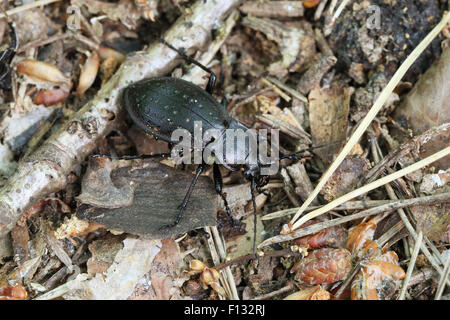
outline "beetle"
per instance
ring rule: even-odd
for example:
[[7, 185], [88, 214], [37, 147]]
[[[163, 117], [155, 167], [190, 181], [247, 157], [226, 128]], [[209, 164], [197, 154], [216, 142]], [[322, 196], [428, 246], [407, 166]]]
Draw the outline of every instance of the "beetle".
[[[204, 129], [214, 128], [223, 133], [228, 129], [250, 130], [246, 126], [230, 116], [226, 109], [225, 99], [220, 104], [212, 95], [216, 80], [214, 72], [171, 45], [159, 37], [160, 41], [188, 61], [200, 67], [210, 75], [205, 89], [182, 79], [170, 77], [157, 77], [147, 78], [131, 84], [123, 89], [121, 103], [126, 110], [133, 122], [145, 132], [157, 138], [172, 144], [179, 143], [171, 139], [172, 132], [178, 128], [182, 128], [194, 134], [194, 121], [202, 121]], [[239, 157], [245, 159], [244, 163], [238, 164], [224, 162], [220, 163], [231, 171], [242, 170], [245, 177], [250, 183], [254, 217], [254, 231], [253, 252], [256, 248], [256, 212], [255, 189], [261, 192], [261, 188], [269, 182], [269, 176], [261, 174], [261, 168], [270, 164], [259, 161], [255, 164], [249, 161], [249, 149], [247, 145], [243, 147], [236, 146], [232, 151]], [[198, 165], [193, 179], [189, 187], [176, 218], [172, 224], [162, 226], [162, 228], [169, 228], [178, 224], [188, 203], [191, 194], [199, 177], [208, 165], [204, 162]], [[224, 202], [227, 214], [233, 219], [223, 190], [223, 183], [218, 162], [213, 162], [213, 175], [216, 192], [220, 195]], [[279, 158], [298, 159], [308, 157], [300, 154], [309, 149], [305, 149], [288, 155], [284, 155]], [[134, 157], [122, 157], [122, 159], [131, 159], [140, 158], [141, 156]], [[201, 148], [206, 147], [209, 142], [205, 142]]]

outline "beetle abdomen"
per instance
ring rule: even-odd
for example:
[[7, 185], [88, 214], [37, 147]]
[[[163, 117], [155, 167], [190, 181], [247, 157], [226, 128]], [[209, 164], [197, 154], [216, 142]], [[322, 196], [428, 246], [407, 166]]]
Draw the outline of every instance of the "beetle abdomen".
[[126, 109], [130, 115], [133, 121], [145, 131], [152, 134], [156, 132], [159, 137], [169, 142], [171, 134], [176, 128], [183, 128], [192, 133], [194, 132], [194, 121], [201, 121], [202, 128], [205, 130], [212, 128], [223, 130], [230, 119], [226, 111], [211, 95], [201, 88], [191, 83], [181, 79], [168, 77], [156, 77], [142, 80], [131, 85], [124, 89], [123, 96], [123, 102]]

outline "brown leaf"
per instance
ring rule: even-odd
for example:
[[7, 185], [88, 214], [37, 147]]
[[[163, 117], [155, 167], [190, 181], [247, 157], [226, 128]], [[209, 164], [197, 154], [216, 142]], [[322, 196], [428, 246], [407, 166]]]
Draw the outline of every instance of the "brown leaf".
[[[334, 86], [330, 88], [321, 88], [317, 87], [311, 91], [308, 97], [310, 104], [309, 108], [311, 133], [313, 142], [313, 145], [321, 145], [345, 139], [347, 130], [347, 121], [349, 112], [350, 98], [353, 92], [352, 88], [341, 86]], [[342, 144], [337, 143], [314, 151], [321, 159], [324, 163], [329, 164], [333, 160], [333, 156], [337, 153]]]

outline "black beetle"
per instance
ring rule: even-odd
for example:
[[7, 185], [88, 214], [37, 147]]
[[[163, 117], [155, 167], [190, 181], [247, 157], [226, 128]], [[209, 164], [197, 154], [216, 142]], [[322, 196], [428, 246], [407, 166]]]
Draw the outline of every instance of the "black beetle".
[[[204, 129], [213, 128], [224, 131], [228, 129], [237, 129], [248, 130], [248, 128], [235, 119], [230, 117], [225, 107], [226, 103], [219, 103], [212, 95], [216, 78], [215, 74], [209, 69], [161, 39], [158, 39], [185, 59], [198, 66], [210, 74], [206, 90], [200, 87], [182, 79], [167, 77], [160, 77], [148, 78], [129, 85], [123, 90], [122, 103], [134, 123], [138, 125], [145, 132], [170, 143], [178, 143], [171, 140], [171, 135], [174, 130], [181, 127], [192, 133], [194, 132], [194, 121], [202, 121]], [[243, 169], [244, 176], [251, 182], [251, 192], [254, 211], [255, 228], [254, 233], [254, 251], [256, 246], [256, 213], [255, 190], [261, 191], [261, 187], [268, 183], [270, 177], [261, 174], [260, 170], [262, 166], [270, 164], [261, 163], [259, 159], [257, 164], [251, 164], [247, 161], [243, 164], [220, 163], [228, 169], [234, 171]], [[203, 163], [198, 166], [194, 177], [184, 199], [177, 217], [173, 223], [164, 227], [171, 227], [177, 224], [180, 220], [199, 176], [203, 172], [207, 165]], [[225, 195], [222, 191], [222, 179], [218, 164], [214, 161], [213, 168], [213, 173], [216, 191], [223, 198], [226, 208], [227, 214], [232, 218]], [[307, 157], [298, 154], [307, 150], [302, 150], [292, 154], [280, 156], [280, 159], [286, 158], [297, 159]], [[246, 159], [249, 151], [246, 147], [239, 149], [233, 149], [234, 153], [238, 153]], [[139, 158], [138, 157], [125, 157], [126, 159]]]

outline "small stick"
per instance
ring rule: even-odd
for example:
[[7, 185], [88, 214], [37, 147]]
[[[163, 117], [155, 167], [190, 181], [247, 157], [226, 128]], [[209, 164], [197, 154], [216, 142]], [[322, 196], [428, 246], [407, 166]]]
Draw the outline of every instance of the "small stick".
[[381, 236], [375, 241], [378, 243], [379, 247], [383, 247], [385, 243], [386, 243], [395, 235], [401, 231], [404, 227], [404, 225], [402, 221], [399, 221], [394, 225]]
[[[309, 213], [302, 217], [292, 226], [292, 230], [296, 229], [306, 222], [312, 219], [333, 209], [339, 205], [349, 200], [364, 194], [370, 191], [404, 176], [408, 174], [424, 167], [450, 154], [450, 146], [428, 157], [409, 166], [384, 177], [377, 180], [353, 191], [329, 203], [323, 207]], [[296, 213], [300, 212], [300, 210]]]
[[[418, 57], [447, 24], [450, 19], [450, 12], [448, 12], [442, 19], [440, 23], [436, 26], [414, 50], [402, 64], [381, 93], [374, 104], [353, 134], [347, 143], [328, 169], [323, 175], [316, 187], [289, 223], [294, 224], [306, 208], [310, 205], [312, 201], [318, 194], [328, 180], [361, 137], [367, 128], [383, 106], [392, 92], [403, 77], [412, 64], [416, 61]], [[297, 228], [301, 224], [296, 224]]]
[[448, 255], [444, 270], [439, 282], [437, 292], [436, 290], [435, 300], [440, 300], [442, 296], [444, 288], [448, 281], [448, 277], [450, 272], [450, 255]]
[[308, 101], [306, 97], [296, 90], [284, 84], [276, 78], [268, 76], [267, 78], [262, 78], [265, 79], [266, 79], [273, 84], [277, 86], [283, 90], [288, 93], [295, 98], [305, 103], [308, 103]]
[[[243, 264], [245, 261], [257, 259], [259, 258], [258, 254], [250, 254], [242, 256], [241, 256], [229, 261], [220, 264], [215, 266], [214, 269], [219, 270], [232, 265], [237, 264]], [[296, 256], [301, 256], [301, 253], [292, 251], [289, 247], [286, 249], [278, 250], [266, 252], [263, 253], [263, 256], [275, 257]]]
[[[279, 88], [278, 88], [279, 86], [275, 84], [274, 91], [282, 98], [287, 102], [289, 102], [291, 99], [291, 97], [285, 93]], [[273, 83], [266, 78], [262, 78], [261, 80], [265, 85], [270, 86], [274, 85], [274, 83]]]
[[360, 269], [361, 267], [361, 261], [363, 261], [363, 258], [361, 258], [357, 263], [350, 273], [348, 275], [341, 285], [337, 291], [336, 290], [335, 296], [338, 297], [342, 294], [345, 289], [350, 283], [352, 279], [353, 279]]
[[423, 234], [421, 230], [416, 239], [414, 248], [410, 261], [405, 278], [404, 279], [403, 285], [398, 300], [405, 300], [405, 297], [406, 293], [412, 273], [414, 269], [416, 261], [422, 242], [423, 238]]
[[267, 300], [274, 297], [284, 293], [288, 292], [294, 288], [294, 286], [293, 282], [289, 282], [286, 286], [272, 292], [262, 295], [256, 297], [250, 300]]

